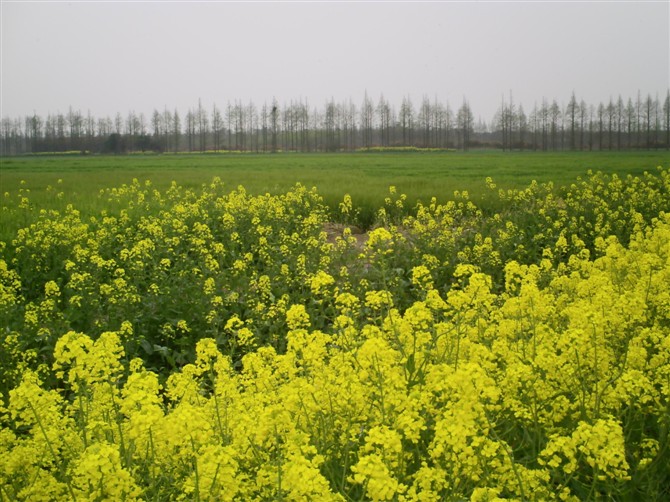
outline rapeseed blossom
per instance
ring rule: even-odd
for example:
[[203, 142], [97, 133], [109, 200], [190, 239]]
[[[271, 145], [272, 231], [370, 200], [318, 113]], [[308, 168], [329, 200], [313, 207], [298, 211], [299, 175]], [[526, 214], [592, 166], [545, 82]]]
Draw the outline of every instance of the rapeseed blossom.
[[[197, 191], [174, 184], [164, 194], [138, 183], [102, 192], [109, 213], [85, 220], [76, 209], [41, 213], [10, 243], [0, 243], [0, 315], [3, 321], [0, 420], [0, 494], [10, 500], [391, 500], [405, 501], [538, 499], [543, 500], [622, 499], [637, 496], [660, 500], [668, 495], [670, 368], [670, 214], [657, 202], [670, 193], [670, 176], [663, 170], [636, 180], [597, 176], [574, 185], [558, 201], [550, 187], [534, 184], [521, 191], [501, 191], [503, 201], [528, 218], [525, 223], [504, 212], [486, 220], [465, 191], [453, 202], [418, 207], [414, 216], [401, 217], [406, 199], [390, 189], [385, 225], [373, 230], [362, 248], [347, 240], [332, 246], [322, 231], [327, 215], [316, 192], [300, 186], [281, 196], [251, 196], [241, 187], [226, 194], [219, 179]], [[353, 216], [353, 203], [345, 198], [341, 211]]]

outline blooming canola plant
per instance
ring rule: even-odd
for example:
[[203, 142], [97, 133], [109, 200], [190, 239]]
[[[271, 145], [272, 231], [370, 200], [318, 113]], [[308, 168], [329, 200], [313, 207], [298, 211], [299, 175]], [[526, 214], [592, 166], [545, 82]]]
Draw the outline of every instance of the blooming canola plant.
[[[404, 212], [406, 200], [392, 189], [363, 245], [346, 228], [333, 241], [323, 230], [330, 217], [316, 190], [298, 186], [283, 195], [250, 196], [242, 187], [228, 192], [218, 179], [196, 191], [175, 184], [163, 194], [140, 182], [100, 192], [107, 209], [86, 219], [71, 205], [63, 213], [33, 208], [26, 193], [5, 194], [4, 214], [27, 219], [12, 241], [0, 243], [0, 316], [3, 325], [0, 376], [0, 500], [370, 500], [374, 501], [660, 499], [670, 496], [670, 174], [661, 168], [638, 179], [592, 174], [560, 192], [548, 184], [497, 193], [492, 179], [486, 181], [502, 202], [500, 213], [485, 215], [464, 193], [445, 205], [432, 202]], [[344, 219], [355, 212], [350, 197], [339, 206]]]

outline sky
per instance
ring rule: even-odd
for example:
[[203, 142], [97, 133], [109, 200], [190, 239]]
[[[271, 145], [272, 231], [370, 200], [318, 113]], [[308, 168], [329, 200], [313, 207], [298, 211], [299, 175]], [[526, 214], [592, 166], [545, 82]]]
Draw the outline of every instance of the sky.
[[404, 96], [410, 97], [416, 109], [425, 95], [457, 109], [466, 98], [475, 116], [489, 122], [503, 99], [523, 104], [527, 112], [544, 98], [566, 105], [572, 93], [589, 104], [650, 94], [663, 101], [670, 86], [670, 1], [592, 2], [575, 1], [341, 2], [140, 2], [48, 1], [38, 2], [1, 0], [1, 114], [5, 117], [66, 112], [71, 107], [99, 117], [136, 112], [150, 116], [154, 109], [177, 109], [182, 113], [201, 104], [207, 108], [239, 100], [260, 105], [275, 98], [281, 103], [302, 100], [321, 110], [327, 100], [362, 102], [365, 93], [376, 103], [382, 95], [398, 109]]

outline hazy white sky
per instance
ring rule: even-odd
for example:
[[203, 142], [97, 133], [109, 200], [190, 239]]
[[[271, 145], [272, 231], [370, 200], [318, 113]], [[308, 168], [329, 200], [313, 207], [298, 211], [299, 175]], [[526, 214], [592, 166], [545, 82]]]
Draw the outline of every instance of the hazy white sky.
[[2, 34], [1, 116], [66, 112], [70, 106], [98, 117], [133, 110], [150, 115], [154, 109], [196, 107], [199, 97], [206, 108], [235, 100], [252, 101], [259, 105], [275, 96], [280, 103], [302, 99], [321, 109], [327, 99], [362, 101], [365, 90], [376, 103], [382, 93], [398, 108], [403, 96], [410, 95], [416, 107], [425, 95], [458, 107], [466, 96], [475, 115], [489, 121], [508, 92], [528, 110], [544, 97], [566, 104], [572, 92], [592, 105], [613, 98], [651, 94], [663, 99], [670, 84], [670, 2], [565, 2], [283, 2], [37, 2], [1, 0]]

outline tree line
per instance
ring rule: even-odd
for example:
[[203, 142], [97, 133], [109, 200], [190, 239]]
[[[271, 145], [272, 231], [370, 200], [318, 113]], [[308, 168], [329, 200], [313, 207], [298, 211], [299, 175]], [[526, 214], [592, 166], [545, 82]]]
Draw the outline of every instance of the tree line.
[[361, 149], [398, 147], [451, 149], [496, 148], [507, 150], [609, 150], [670, 148], [670, 88], [663, 100], [650, 95], [611, 99], [607, 103], [587, 104], [573, 93], [566, 106], [544, 99], [528, 112], [511, 95], [502, 97], [500, 106], [490, 121], [475, 120], [468, 100], [464, 99], [457, 108], [426, 96], [416, 106], [408, 96], [397, 107], [382, 96], [374, 102], [366, 93], [360, 106], [349, 99], [337, 103], [333, 98], [320, 107], [311, 107], [306, 101], [300, 100], [280, 104], [276, 99], [259, 106], [252, 102], [230, 101], [221, 109], [216, 104], [207, 110], [200, 101], [183, 115], [176, 109], [154, 110], [151, 116], [133, 112], [98, 118], [70, 107], [67, 113], [49, 114], [45, 117], [36, 114], [19, 118], [3, 117], [0, 124], [0, 155], [50, 152], [81, 152], [119, 154], [138, 152], [195, 152], [218, 151], [272, 152], [285, 151], [314, 152], [355, 151]]

